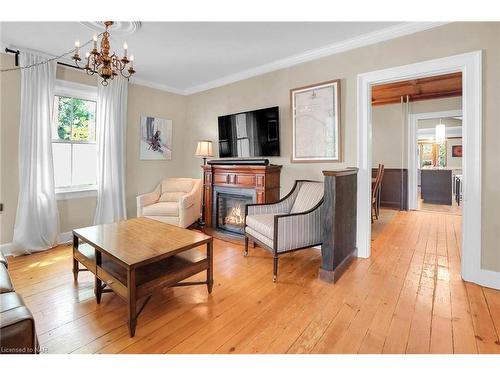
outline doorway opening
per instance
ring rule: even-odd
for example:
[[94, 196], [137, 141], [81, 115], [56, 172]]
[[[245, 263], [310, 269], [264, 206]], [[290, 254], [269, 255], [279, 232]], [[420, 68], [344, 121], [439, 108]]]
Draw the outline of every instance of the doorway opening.
[[409, 135], [408, 142], [416, 146], [416, 155], [409, 154], [409, 173], [412, 177], [408, 187], [409, 195], [409, 209], [417, 210], [462, 215], [463, 200], [462, 187], [464, 183], [462, 162], [463, 158], [463, 144], [461, 96], [449, 104], [455, 108], [451, 110], [409, 114]]
[[372, 86], [372, 197], [373, 201], [372, 214], [372, 241], [395, 215], [395, 211], [418, 210], [446, 213], [461, 213], [460, 196], [462, 176], [461, 157], [452, 157], [458, 146], [462, 148], [462, 73], [452, 73], [399, 81]]
[[481, 116], [482, 100], [481, 90], [482, 84], [482, 74], [481, 51], [477, 51], [458, 55], [360, 74], [358, 76], [358, 164], [359, 168], [358, 179], [358, 228], [357, 235], [358, 257], [369, 257], [371, 253], [372, 168], [372, 86], [407, 80], [411, 80], [447, 74], [461, 73], [463, 78], [462, 86], [463, 90], [462, 102], [463, 116], [462, 120], [464, 153], [463, 158], [462, 214], [461, 243], [462, 247], [461, 266], [461, 275], [464, 280], [487, 286], [497, 283], [497, 280], [492, 280], [490, 272], [481, 268], [481, 136], [482, 120]]

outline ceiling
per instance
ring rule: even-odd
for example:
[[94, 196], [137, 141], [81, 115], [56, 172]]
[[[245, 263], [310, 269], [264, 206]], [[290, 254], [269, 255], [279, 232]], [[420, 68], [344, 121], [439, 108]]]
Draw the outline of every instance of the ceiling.
[[[335, 53], [438, 26], [434, 23], [358, 22], [230, 22], [142, 22], [134, 33], [124, 36], [118, 29], [112, 34], [112, 48], [121, 55], [123, 41], [127, 41], [130, 53], [134, 54], [137, 73], [132, 81], [183, 94], [189, 94], [268, 72]], [[77, 22], [1, 22], [1, 41], [3, 46], [32, 49], [55, 55], [59, 55], [72, 49], [76, 39], [82, 44], [91, 39], [94, 32], [87, 25]]]

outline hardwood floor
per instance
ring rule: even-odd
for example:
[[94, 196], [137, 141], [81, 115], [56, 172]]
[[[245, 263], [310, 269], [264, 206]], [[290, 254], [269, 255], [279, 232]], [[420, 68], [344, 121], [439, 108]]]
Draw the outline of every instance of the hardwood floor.
[[453, 194], [452, 201], [452, 206], [438, 204], [424, 203], [423, 199], [421, 198], [420, 187], [418, 189], [417, 210], [422, 211], [426, 211], [446, 213], [451, 214], [462, 215], [462, 205], [459, 206], [455, 200], [455, 196]]
[[71, 248], [62, 246], [44, 253], [10, 259], [10, 270], [15, 286], [34, 314], [41, 346], [51, 353], [355, 353], [500, 353], [500, 292], [463, 282], [460, 277], [460, 216], [425, 212], [398, 212], [393, 219], [373, 241], [372, 258], [355, 260], [336, 285], [327, 284], [317, 278], [320, 256], [315, 249], [290, 254], [280, 258], [279, 280], [275, 285], [272, 281], [272, 257], [260, 248], [251, 249], [248, 259], [243, 257], [243, 246], [215, 240], [215, 282], [213, 294], [208, 297], [205, 286], [166, 289], [154, 296], [139, 318], [135, 338], [129, 338], [126, 323], [126, 304], [114, 294], [104, 294], [102, 303], [98, 306], [93, 295], [93, 279], [89, 273], [81, 273], [78, 284], [73, 284], [71, 268]]
[[380, 207], [379, 218], [375, 220], [371, 225], [371, 232], [372, 238], [371, 236], [372, 242], [380, 235], [384, 232], [388, 224], [392, 222], [395, 216], [400, 210], [395, 209], [391, 209]]

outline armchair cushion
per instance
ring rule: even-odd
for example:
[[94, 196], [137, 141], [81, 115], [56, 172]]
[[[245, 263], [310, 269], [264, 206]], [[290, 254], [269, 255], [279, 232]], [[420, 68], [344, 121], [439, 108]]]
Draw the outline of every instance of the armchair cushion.
[[271, 239], [273, 238], [274, 228], [274, 220], [275, 214], [265, 214], [263, 215], [250, 215], [246, 217], [246, 226], [251, 229]]
[[186, 193], [190, 192], [193, 188], [195, 180], [188, 178], [168, 178], [163, 180], [161, 184], [161, 190], [162, 194], [166, 192], [181, 192]]
[[307, 211], [311, 209], [318, 204], [323, 197], [324, 192], [324, 188], [323, 183], [315, 182], [304, 182], [301, 186], [294, 203], [291, 209], [290, 213], [298, 213]]
[[179, 206], [177, 202], [160, 202], [147, 206], [143, 208], [143, 216], [179, 216]]
[[182, 191], [177, 191], [179, 192], [166, 192], [162, 193], [159, 199], [159, 202], [177, 202], [182, 196], [186, 195], [186, 193]]
[[245, 229], [247, 233], [257, 240], [271, 248], [273, 248], [273, 239], [267, 237], [255, 230], [249, 227], [245, 227], [247, 228]]

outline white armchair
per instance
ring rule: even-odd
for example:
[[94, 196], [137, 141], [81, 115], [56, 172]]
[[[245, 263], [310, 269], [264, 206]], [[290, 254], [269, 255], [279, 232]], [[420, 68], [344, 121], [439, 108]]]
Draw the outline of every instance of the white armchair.
[[202, 184], [200, 179], [182, 178], [167, 178], [158, 185], [153, 192], [137, 196], [137, 217], [146, 217], [185, 228], [199, 219], [201, 212], [201, 204]]

